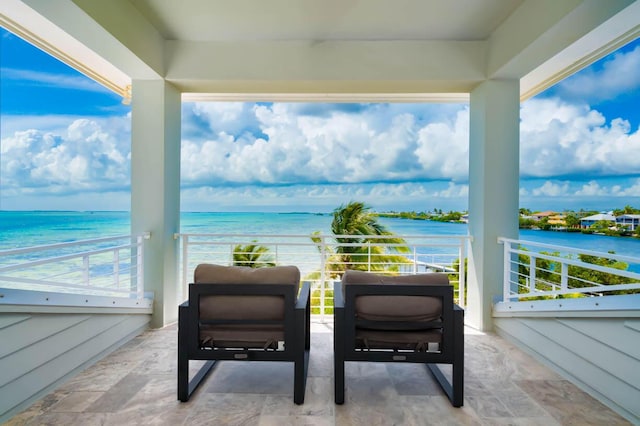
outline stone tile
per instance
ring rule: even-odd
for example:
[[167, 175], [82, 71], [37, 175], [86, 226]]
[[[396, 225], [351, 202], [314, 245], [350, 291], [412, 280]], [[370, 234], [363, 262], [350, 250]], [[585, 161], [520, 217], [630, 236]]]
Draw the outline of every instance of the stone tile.
[[[346, 362], [346, 401], [344, 405], [334, 405], [332, 324], [313, 323], [311, 356], [304, 405], [293, 404], [293, 364], [285, 362], [221, 362], [186, 403], [177, 401], [176, 364], [177, 329], [175, 325], [159, 330], [146, 331], [7, 422], [11, 426], [50, 424], [65, 425], [251, 425], [336, 425], [340, 426], [361, 425], [511, 425], [518, 426], [549, 425], [620, 425], [628, 423], [598, 402], [495, 334], [470, 333], [465, 336], [465, 406], [455, 409], [426, 368], [421, 364]], [[191, 361], [190, 370], [193, 375], [203, 362]]]
[[335, 424], [333, 416], [329, 417], [311, 416], [280, 416], [262, 415], [259, 422], [259, 426], [334, 426]]
[[49, 408], [51, 412], [83, 412], [91, 405], [105, 394], [105, 392], [87, 392], [82, 391], [78, 392], [72, 392]]
[[345, 394], [345, 404], [357, 404], [365, 406], [377, 405], [382, 406], [392, 404], [394, 400], [399, 396], [388, 375], [380, 376], [354, 377], [347, 377], [345, 380], [346, 387]]
[[571, 383], [565, 380], [522, 380], [515, 383], [552, 416], [562, 424], [573, 425], [626, 425], [630, 423], [581, 390]]
[[222, 361], [213, 371], [207, 379], [207, 392], [218, 393], [242, 393], [265, 394], [277, 394], [290, 395], [293, 399], [293, 391], [294, 377], [293, 370], [295, 365], [291, 362], [242, 361]]
[[333, 380], [327, 378], [313, 377], [307, 378], [304, 404], [300, 405], [294, 404], [291, 396], [287, 395], [267, 395], [263, 409], [262, 415], [282, 417], [300, 416], [305, 417], [329, 417], [333, 418], [334, 412]]
[[135, 374], [129, 374], [112, 387], [86, 409], [87, 412], [116, 412], [125, 406], [147, 383], [151, 377]]
[[465, 398], [465, 403], [471, 406], [478, 415], [479, 417], [483, 418], [506, 417], [514, 417], [512, 413], [508, 409], [497, 397], [489, 395], [483, 396], [469, 396]]
[[400, 395], [446, 395], [439, 384], [424, 364], [402, 363], [391, 363], [386, 365], [388, 372], [396, 391]]
[[400, 399], [402, 405], [409, 414], [407, 419], [411, 424], [422, 425], [434, 424], [443, 425], [481, 425], [482, 423], [473, 409], [469, 404], [458, 408], [451, 406], [449, 399], [445, 396], [401, 396]]
[[311, 334], [311, 346], [308, 372], [308, 376], [313, 377], [333, 377], [334, 373], [333, 354], [332, 350], [327, 350], [326, 348], [333, 348], [333, 338], [331, 334], [326, 333]]
[[104, 424], [106, 420], [106, 414], [102, 413], [45, 413], [30, 420], [26, 425], [49, 426], [100, 426]]
[[76, 391], [107, 391], [117, 384], [121, 380], [130, 373], [138, 366], [138, 362], [131, 363], [123, 362], [124, 363], [111, 364], [101, 361], [87, 369], [74, 378], [69, 381], [60, 388], [69, 392]]
[[184, 423], [185, 425], [194, 426], [224, 425], [243, 426], [259, 425], [261, 415], [266, 397], [262, 395], [236, 394], [228, 394], [208, 393], [203, 395], [192, 408]]
[[366, 405], [358, 404], [351, 401], [346, 401], [345, 404], [336, 406], [335, 424], [341, 426], [407, 426], [420, 425], [420, 423], [413, 423], [411, 416], [404, 407], [399, 404], [397, 400], [393, 400], [394, 403]]

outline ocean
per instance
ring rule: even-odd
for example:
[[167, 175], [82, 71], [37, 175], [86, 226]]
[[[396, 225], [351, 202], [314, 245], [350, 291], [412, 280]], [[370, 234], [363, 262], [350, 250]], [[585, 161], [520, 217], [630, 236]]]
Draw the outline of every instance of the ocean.
[[[118, 235], [130, 234], [130, 221], [128, 212], [80, 212], [58, 211], [32, 211], [26, 212], [0, 211], [0, 250], [3, 250]], [[332, 214], [290, 213], [210, 213], [182, 212], [180, 233], [224, 233], [261, 234], [297, 234], [304, 235], [319, 231], [324, 234], [330, 234]], [[627, 237], [614, 237], [549, 231], [520, 230], [520, 239], [550, 244], [603, 252], [614, 251], [618, 254], [640, 258], [640, 239]], [[449, 223], [391, 218], [380, 218], [380, 222], [393, 232], [400, 235], [467, 235], [467, 224]]]

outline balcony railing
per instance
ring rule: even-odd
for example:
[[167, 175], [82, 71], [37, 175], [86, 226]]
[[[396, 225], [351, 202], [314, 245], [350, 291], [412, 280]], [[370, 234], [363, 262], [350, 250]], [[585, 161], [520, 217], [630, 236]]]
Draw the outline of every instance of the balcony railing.
[[527, 241], [502, 238], [498, 240], [504, 245], [504, 277], [503, 302], [594, 297], [625, 294], [640, 294], [640, 274], [633, 271], [640, 271], [640, 259], [628, 256], [584, 250]]
[[[140, 235], [127, 235], [93, 239], [0, 251], [0, 292], [4, 303], [8, 303], [8, 295], [23, 291], [29, 291], [31, 295], [43, 293], [42, 302], [46, 304], [51, 299], [45, 294], [53, 292], [72, 295], [116, 297], [141, 300], [145, 297], [143, 276], [144, 240], [150, 237], [148, 233]], [[38, 302], [38, 298], [24, 298], [23, 299]]]
[[[455, 289], [456, 302], [465, 306], [465, 262], [469, 236], [400, 236], [407, 244], [397, 244], [389, 240], [399, 236], [351, 235], [272, 235], [224, 234], [175, 234], [181, 241], [181, 278], [183, 298], [187, 297], [187, 288], [196, 266], [201, 263], [214, 263], [226, 265], [265, 266], [271, 264], [283, 265], [290, 264], [300, 268], [303, 280], [312, 283], [312, 313], [323, 315], [333, 313], [333, 281], [339, 279], [346, 268], [357, 269], [367, 271], [384, 271], [395, 274], [409, 274], [430, 271], [447, 272]], [[255, 246], [263, 248], [264, 252], [259, 256]], [[368, 242], [354, 242], [354, 238]]]

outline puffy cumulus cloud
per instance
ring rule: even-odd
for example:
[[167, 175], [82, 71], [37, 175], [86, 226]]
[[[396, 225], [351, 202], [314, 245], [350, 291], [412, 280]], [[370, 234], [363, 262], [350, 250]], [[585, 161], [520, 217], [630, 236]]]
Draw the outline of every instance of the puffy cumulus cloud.
[[611, 55], [595, 66], [587, 68], [558, 84], [557, 93], [565, 99], [587, 99], [594, 101], [610, 100], [630, 92], [640, 89], [640, 44], [628, 51], [622, 50]]
[[[600, 186], [598, 182], [592, 180], [586, 184], [583, 184], [581, 188], [575, 192], [576, 195], [581, 196], [599, 196], [610, 195], [608, 190], [604, 187]], [[619, 191], [620, 187], [617, 185], [612, 189], [615, 191]]]
[[569, 183], [567, 182], [560, 184], [555, 183], [550, 181], [546, 181], [541, 187], [535, 188], [531, 191], [534, 196], [538, 196], [557, 197], [563, 196], [569, 193]]
[[603, 115], [585, 105], [575, 105], [564, 102], [556, 98], [532, 99], [522, 104], [521, 113], [521, 176], [528, 177], [597, 176], [616, 176], [637, 174], [640, 169], [640, 155], [629, 155], [640, 151], [640, 130], [632, 132], [627, 121], [615, 118], [608, 126]]
[[469, 186], [465, 184], [459, 185], [461, 184], [456, 184], [450, 181], [447, 188], [439, 191], [437, 191], [433, 194], [435, 197], [446, 198], [464, 198], [468, 197], [469, 190]]
[[2, 183], [4, 194], [48, 194], [53, 193], [68, 194], [81, 192], [117, 190], [128, 188], [130, 181], [130, 136], [129, 119], [125, 117], [103, 119], [75, 119], [69, 124], [64, 132], [56, 133], [33, 129], [15, 131], [13, 135], [3, 138], [1, 145], [1, 159]]
[[[393, 109], [394, 113], [384, 104], [358, 105], [338, 108], [318, 107], [301, 104], [207, 104], [193, 104], [190, 122], [198, 116], [199, 123], [222, 123], [219, 127], [209, 125], [210, 131], [205, 139], [183, 137], [182, 150], [183, 184], [188, 187], [213, 183], [233, 185], [260, 184], [295, 184], [387, 182], [421, 181], [431, 179], [465, 179], [467, 172], [468, 109], [464, 106], [448, 107], [448, 118], [436, 123], [429, 120], [428, 114], [407, 108]], [[237, 121], [250, 123], [249, 129], [233, 124]], [[221, 125], [228, 122], [230, 126]]]

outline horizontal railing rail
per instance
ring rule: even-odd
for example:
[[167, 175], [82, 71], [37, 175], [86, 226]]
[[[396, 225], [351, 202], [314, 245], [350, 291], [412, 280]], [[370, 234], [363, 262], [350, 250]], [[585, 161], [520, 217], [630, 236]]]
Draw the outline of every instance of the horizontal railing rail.
[[19, 290], [44, 291], [91, 295], [124, 297], [140, 299], [144, 298], [144, 240], [149, 238], [149, 233], [135, 235], [124, 235], [13, 249], [0, 251], [0, 288]]
[[[395, 274], [409, 274], [430, 271], [447, 272], [456, 291], [456, 301], [464, 307], [465, 303], [466, 260], [469, 237], [463, 235], [453, 236], [421, 235], [359, 235], [239, 234], [184, 233], [174, 235], [181, 243], [180, 253], [182, 296], [187, 299], [187, 288], [196, 266], [201, 263], [215, 263], [225, 265], [238, 265], [254, 267], [289, 264], [297, 266], [301, 270], [302, 280], [312, 283], [312, 313], [323, 315], [333, 313], [333, 282], [339, 279], [345, 269], [355, 269], [374, 272], [387, 272]], [[390, 241], [399, 237], [404, 240], [406, 244]]]
[[525, 301], [561, 298], [573, 298], [640, 293], [640, 267], [640, 259], [634, 257], [566, 247], [515, 239], [499, 238], [499, 242], [504, 245], [504, 258], [503, 301]]

